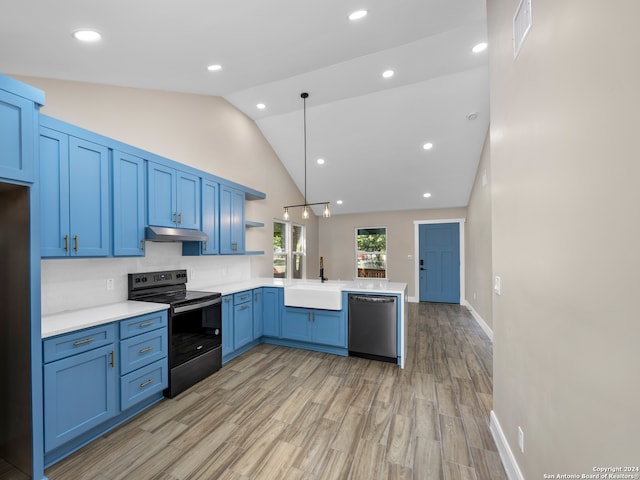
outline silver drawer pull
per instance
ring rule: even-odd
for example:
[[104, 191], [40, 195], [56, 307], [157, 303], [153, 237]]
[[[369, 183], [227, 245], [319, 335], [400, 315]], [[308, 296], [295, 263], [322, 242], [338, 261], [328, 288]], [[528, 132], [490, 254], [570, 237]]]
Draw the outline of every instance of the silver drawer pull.
[[140, 385], [141, 388], [143, 388], [150, 384], [155, 380], [152, 379], [150, 379], [146, 381], [141, 384]]
[[151, 325], [155, 322], [151, 321], [147, 321], [149, 322], [146, 322], [139, 324], [139, 327], [146, 327]]
[[139, 353], [145, 353], [152, 350], [153, 348], [153, 346], [150, 346], [140, 350]]
[[83, 340], [74, 342], [73, 344], [74, 346], [78, 346], [86, 344], [94, 341], [96, 339], [94, 338], [90, 338]]

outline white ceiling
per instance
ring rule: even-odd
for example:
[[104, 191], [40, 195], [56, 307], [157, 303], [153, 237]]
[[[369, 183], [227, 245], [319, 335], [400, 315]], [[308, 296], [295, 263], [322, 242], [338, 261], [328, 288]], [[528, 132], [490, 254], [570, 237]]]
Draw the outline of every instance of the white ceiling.
[[[304, 193], [304, 159], [301, 91], [309, 92], [307, 103], [307, 202], [332, 202], [332, 214], [466, 206], [488, 126], [489, 116], [487, 52], [472, 54], [473, 45], [486, 41], [486, 0], [134, 0], [0, 0], [0, 72], [144, 88], [222, 96], [255, 120], [300, 189]], [[81, 44], [70, 33], [85, 26], [99, 30], [104, 38], [97, 44]], [[370, 14], [355, 22], [347, 20], [348, 13], [364, 7]], [[394, 76], [385, 80], [381, 75], [387, 68], [396, 71]], [[212, 73], [205, 67], [217, 63], [224, 69]], [[430, 152], [421, 148], [426, 141], [435, 144]], [[478, 112], [476, 121], [466, 119], [470, 112]], [[266, 103], [266, 110], [255, 109], [258, 102]], [[315, 164], [319, 156], [327, 160], [323, 166]]]

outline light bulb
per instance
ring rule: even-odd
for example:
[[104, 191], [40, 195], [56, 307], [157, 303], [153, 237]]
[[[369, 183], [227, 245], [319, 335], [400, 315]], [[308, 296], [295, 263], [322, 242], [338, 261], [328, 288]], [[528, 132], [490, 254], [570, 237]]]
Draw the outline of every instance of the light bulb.
[[286, 207], [284, 208], [283, 219], [285, 220], [289, 220], [289, 216], [288, 207]]
[[330, 209], [329, 210], [329, 205], [327, 202], [324, 206], [323, 215], [323, 217], [328, 218], [331, 216]]
[[302, 216], [303, 219], [308, 219], [309, 217], [309, 208], [306, 204], [303, 209]]

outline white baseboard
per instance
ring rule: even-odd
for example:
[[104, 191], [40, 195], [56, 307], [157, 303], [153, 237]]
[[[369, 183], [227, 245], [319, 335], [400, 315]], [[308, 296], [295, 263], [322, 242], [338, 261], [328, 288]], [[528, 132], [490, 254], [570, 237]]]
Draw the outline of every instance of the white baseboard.
[[487, 335], [492, 342], [493, 340], [493, 332], [491, 328], [484, 320], [475, 310], [467, 300], [460, 303], [467, 308], [468, 308], [470, 312], [476, 321], [483, 330]]
[[408, 296], [408, 302], [413, 303], [419, 303], [419, 301], [418, 297], [412, 296]]
[[504, 467], [509, 480], [526, 480], [520, 469], [506, 438], [494, 411], [492, 409], [490, 416], [490, 430], [495, 442]]

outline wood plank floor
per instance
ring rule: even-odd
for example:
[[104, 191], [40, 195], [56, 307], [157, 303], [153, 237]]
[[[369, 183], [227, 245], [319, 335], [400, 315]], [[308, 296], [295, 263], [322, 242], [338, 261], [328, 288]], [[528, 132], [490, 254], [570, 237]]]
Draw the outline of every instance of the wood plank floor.
[[464, 307], [440, 304], [409, 304], [407, 368], [353, 357], [344, 357], [262, 344], [224, 366], [222, 370], [175, 398], [161, 402], [138, 417], [106, 435], [45, 471], [50, 480], [77, 480], [288, 479], [364, 479], [507, 480], [488, 427], [492, 398], [492, 344]]

